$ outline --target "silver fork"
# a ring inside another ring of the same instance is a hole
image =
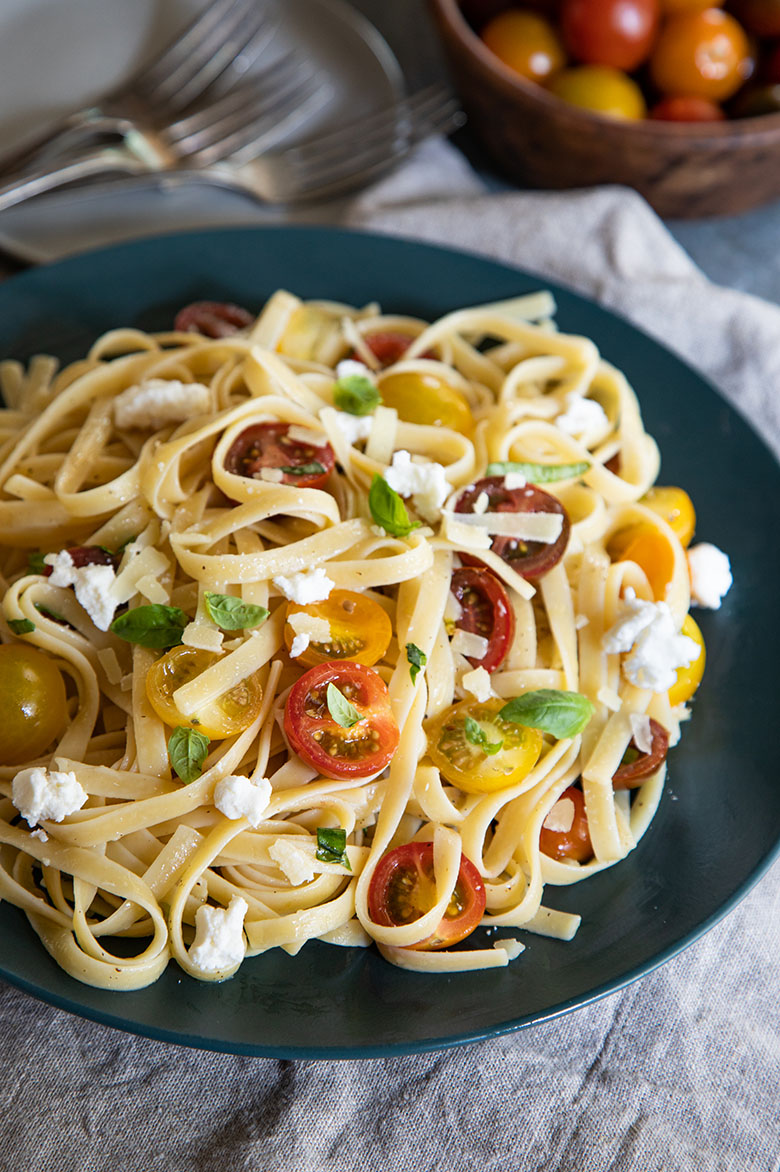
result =
[[[276,31],[276,21],[265,0],[212,0],[195,20],[151,61],[130,79],[102,97],[97,104],[66,116],[38,140],[12,155],[0,156],[0,173],[15,173],[34,167],[38,168],[100,136],[117,132],[117,125],[136,120],[151,129],[167,126],[207,91],[218,95],[245,72],[268,44]]]

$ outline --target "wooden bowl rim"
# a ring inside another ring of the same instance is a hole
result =
[[[562,122],[569,122],[574,127],[586,125],[621,138],[626,134],[671,142],[683,139],[693,149],[708,150],[714,143],[720,146],[732,136],[735,147],[748,146],[752,149],[766,144],[766,140],[780,144],[780,112],[712,123],[679,123],[654,119],[626,120],[610,118],[564,102],[542,87],[529,82],[511,70],[487,48],[465,18],[458,0],[429,0],[450,32],[485,77],[500,84],[510,97],[521,98],[554,114]]]

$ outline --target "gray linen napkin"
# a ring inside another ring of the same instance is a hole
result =
[[[202,1053],[129,1036],[67,1015],[7,987],[0,988],[0,1172],[344,1172],[368,1168],[383,1172],[532,1172],[776,1172],[780,1141],[777,1106],[780,1083],[780,1012],[776,990],[780,944],[780,865],[776,865],[735,912],[685,953],[624,991],[569,1016],[493,1041],[438,1054],[358,1062],[281,1062]],[[619,310],[705,371],[780,452],[780,419],[773,392],[780,375],[780,308],[708,283],[639,196],[615,188],[569,194],[486,194],[452,151],[432,143],[409,166],[335,214],[342,223],[464,246],[565,282]]]

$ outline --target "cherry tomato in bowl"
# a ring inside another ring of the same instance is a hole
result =
[[[482,29],[481,36],[488,48],[511,70],[528,80],[542,84],[566,64],[566,54],[558,34],[546,19],[529,11],[511,9],[498,15]]]
[[[368,897],[369,914],[375,923],[384,926],[401,926],[413,923],[433,907],[436,901],[435,875],[433,861],[433,844],[415,842],[402,845],[384,855],[376,867],[369,886]],[[434,950],[448,947],[466,938],[479,924],[485,911],[486,895],[483,881],[476,867],[465,855],[461,855],[459,874],[446,912],[435,931],[423,940],[409,947],[415,950]]]
[[[687,122],[717,122],[725,120],[725,111],[716,103],[703,97],[671,96],[661,100],[650,109],[649,117],[658,121]]]
[[[570,859],[579,862],[587,862],[594,856],[590,837],[583,793],[579,788],[573,786],[566,789],[558,802],[570,802],[573,806],[571,823],[568,829],[558,830],[550,828],[546,824],[550,817],[549,813],[540,833],[540,849],[543,854],[558,860]]]
[[[651,718],[650,725],[651,747],[649,751],[642,751],[638,749],[634,740],[630,744],[619,767],[613,775],[613,786],[614,790],[635,788],[660,768],[666,758],[669,744],[669,734],[659,722]]]
[[[505,536],[493,536],[491,550],[500,556],[515,570],[524,577],[532,580],[540,578],[557,564],[563,556],[569,539],[570,521],[566,510],[558,499],[537,486],[529,485],[523,488],[506,489],[503,476],[482,478],[462,493],[455,506],[456,513],[473,513],[475,504],[483,492],[488,496],[487,511],[503,513],[549,513],[561,515],[562,521],[560,533],[553,542],[527,541]],[[482,566],[480,560],[473,555],[461,553],[461,560],[468,565]]]
[[[485,656],[480,660],[468,657],[473,667],[482,667],[489,672],[494,671],[503,661],[511,645],[514,634],[514,614],[508,594],[502,583],[491,571],[470,566],[462,566],[453,573],[450,590],[461,607],[461,613],[455,627],[488,639],[488,647]]]
[[[714,8],[700,12],[686,12],[670,18],[662,28],[650,58],[649,68],[652,81],[662,94],[671,96],[683,94],[720,102],[732,96],[752,74],[755,65],[747,35],[741,25],[727,13]]]
[[[293,614],[303,613],[325,620],[330,625],[331,637],[328,643],[322,644],[312,641],[296,660],[304,665],[311,666],[331,660],[351,661],[371,666],[383,658],[392,637],[392,624],[387,613],[379,603],[361,593],[335,588],[325,601],[303,605],[292,603],[288,604],[284,634],[285,644],[290,650],[295,633],[289,621]]]
[[[780,36],[780,0],[731,0],[730,7],[738,20],[751,32],[760,37],[767,37]]]
[[[237,437],[226,453],[224,466],[229,473],[255,479],[264,479],[263,470],[282,473],[278,483],[305,488],[319,488],[325,483],[335,464],[335,455],[329,443],[316,444],[302,441],[289,434],[291,424],[267,422],[250,426]]]
[[[610,67],[594,65],[583,65],[560,71],[548,85],[549,91],[568,103],[606,117],[629,121],[641,120],[646,115],[646,103],[641,90],[637,83],[625,73]]]
[[[53,661],[37,648],[19,643],[0,645],[0,763],[7,765],[16,765],[39,757],[64,730],[68,717],[65,686],[61,673]]]
[[[572,57],[581,62],[630,72],[637,68],[648,56],[656,34],[659,18],[659,0],[563,0],[560,21],[564,43]]]
[[[399,740],[399,729],[392,712],[387,688],[378,673],[366,665],[347,661],[327,661],[309,669],[291,688],[285,707],[284,729],[293,750],[305,761],[324,776],[335,779],[372,777],[383,770],[394,756]],[[356,712],[358,720],[347,727],[338,721],[331,712],[328,702],[328,687],[331,683]]]
[[[174,322],[174,330],[181,332],[193,332],[212,338],[219,338],[233,335],[249,327],[256,320],[253,315],[241,307],[230,303],[209,301],[199,301],[190,304],[177,312]]]

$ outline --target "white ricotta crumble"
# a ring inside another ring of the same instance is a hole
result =
[[[703,542],[695,545],[687,550],[687,559],[691,584],[691,600],[693,604],[703,608],[719,609],[723,598],[728,592],[733,583],[729,557],[714,544]]]
[[[364,363],[353,359],[344,359],[337,364],[336,369],[337,379],[353,377],[359,377],[368,380],[372,385],[376,385],[374,372]]]
[[[284,837],[280,837],[268,850],[269,856],[278,866],[289,881],[291,885],[296,887],[311,881],[314,877],[315,871],[313,858],[293,844],[285,841]]]
[[[89,796],[72,772],[49,771],[42,767],[32,767],[17,772],[12,784],[12,801],[30,827],[42,820],[59,822],[82,807]]]
[[[557,833],[566,833],[570,831],[574,823],[575,811],[574,802],[569,798],[560,798],[551,808],[543,823],[544,828]]]
[[[434,462],[422,464],[412,462],[410,453],[404,449],[394,452],[391,466],[386,469],[385,478],[388,485],[403,497],[411,497],[415,508],[424,519],[432,523],[439,519],[441,508],[451,491],[451,487],[446,477],[445,469],[441,464]]]
[[[607,653],[631,652],[623,662],[622,669],[627,679],[636,686],[658,692],[667,691],[675,683],[677,669],[688,666],[698,658],[701,650],[697,642],[676,630],[670,609],[665,602],[651,602],[637,598],[634,590],[628,587],[623,603],[621,617],[603,637],[602,646]]]
[[[126,389],[114,399],[114,421],[118,428],[133,430],[156,430],[172,423],[179,423],[193,416],[207,412],[211,404],[211,395],[208,387],[200,383],[185,383],[180,381],[154,378]]]
[[[217,809],[229,819],[246,818],[253,827],[259,826],[270,801],[272,791],[270,782],[266,777],[255,781],[244,775],[229,775],[217,782],[214,793],[214,803]]]
[[[205,972],[227,972],[236,968],[244,960],[245,948],[243,925],[248,906],[247,902],[240,896],[233,896],[227,908],[200,905],[195,914],[195,938],[189,953],[189,959],[193,965]]]
[[[290,576],[278,575],[273,578],[273,583],[287,599],[301,605],[322,601],[328,598],[335,584],[328,576],[324,568],[317,567],[311,570],[299,572]]]
[[[609,427],[609,419],[600,404],[593,399],[585,398],[574,392],[570,392],[565,398],[566,410],[555,418],[555,424],[563,432],[576,438],[595,432],[600,432]]]
[[[47,833],[40,828],[31,831],[30,837],[34,838],[38,840],[42,843],[45,843],[49,841],[49,837]]]
[[[310,641],[309,635],[305,633],[294,635],[290,648],[289,653],[290,658],[297,658],[308,648]]]
[[[368,439],[372,431],[374,420],[373,414],[358,416],[342,411],[334,410],[332,418],[345,440],[350,446],[354,446],[359,440]]]
[[[99,564],[76,567],[71,556],[66,549],[57,553],[44,555],[45,564],[52,566],[52,573],[49,578],[51,585],[63,587],[73,586],[76,598],[97,628],[103,631],[108,630],[117,605],[117,601],[112,590],[116,577],[113,566]]]
[[[489,497],[487,492],[483,491],[478,494],[478,495],[473,504],[473,512],[478,515],[486,513],[489,507]]]

